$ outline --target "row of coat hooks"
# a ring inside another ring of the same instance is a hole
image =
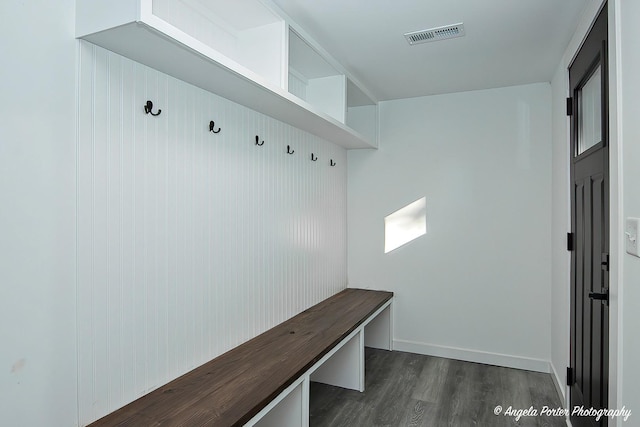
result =
[[[263,146],[265,142],[263,139],[260,143],[260,139],[258,135],[256,135],[255,140],[255,145],[259,146]],[[291,145],[287,145],[286,153],[291,155],[295,153],[295,150],[291,149]],[[318,157],[313,153],[311,153],[311,161],[315,161],[314,162],[318,160]],[[336,166],[336,163],[332,160],[334,159],[330,159],[330,166]]]
[[[161,110],[159,108],[156,113],[153,113],[153,101],[148,100],[144,106],[145,114],[150,114],[153,116],[157,116],[161,114]],[[221,129],[219,126],[217,130],[215,130],[215,122],[210,120],[209,127],[209,131],[213,133],[220,133]],[[265,142],[264,140],[260,141],[259,135],[255,135],[255,145],[259,146],[263,146]],[[295,153],[295,150],[291,149],[291,145],[287,145],[286,153],[291,155]],[[318,157],[313,153],[311,153],[311,161],[317,161]],[[336,166],[336,163],[330,158],[330,166]]]

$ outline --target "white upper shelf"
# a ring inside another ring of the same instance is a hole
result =
[[[289,58],[288,46],[289,34],[289,23],[256,0],[77,0],[76,36],[189,83],[309,132],[349,149],[376,148],[375,132],[366,136],[352,129],[320,108],[288,92]],[[239,16],[247,16],[240,23]]]

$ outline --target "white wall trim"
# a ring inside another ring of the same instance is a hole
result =
[[[504,367],[547,373],[551,373],[551,365],[549,361],[545,360],[482,351],[444,346],[398,339],[393,339],[393,351],[402,351],[432,356],[441,357],[471,362],[480,363]]]
[[[622,392],[623,382],[623,310],[624,270],[624,240],[620,238],[624,227],[624,201],[623,156],[622,89],[621,38],[621,0],[609,0],[608,4],[609,44],[609,128],[610,154],[609,169],[610,191],[610,260],[609,291],[612,296],[610,303],[609,314],[609,408],[616,408],[624,401]],[[622,425],[622,419],[618,418],[611,425]]]
[[[551,360],[550,364],[551,374],[554,385],[558,393],[560,400],[563,404],[565,408],[568,407],[569,404],[567,400],[566,386],[562,384],[564,384],[555,366]]]

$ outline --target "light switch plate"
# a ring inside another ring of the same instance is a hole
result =
[[[630,254],[635,256],[640,257],[638,246],[638,231],[640,228],[640,218],[632,218],[630,217],[626,219],[625,232],[625,238],[626,252]]]

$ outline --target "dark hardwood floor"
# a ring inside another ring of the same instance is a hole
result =
[[[503,415],[508,408],[525,410],[531,407],[540,412],[545,405],[550,408],[558,408],[562,406],[549,374],[525,371],[401,352],[391,352],[366,348],[366,389],[364,393],[311,382],[310,426],[350,427],[397,426],[460,427],[473,426],[490,427],[513,426],[566,426],[565,418],[561,416],[523,416],[516,420],[516,416]],[[503,407],[501,415],[493,414],[497,404]]]

